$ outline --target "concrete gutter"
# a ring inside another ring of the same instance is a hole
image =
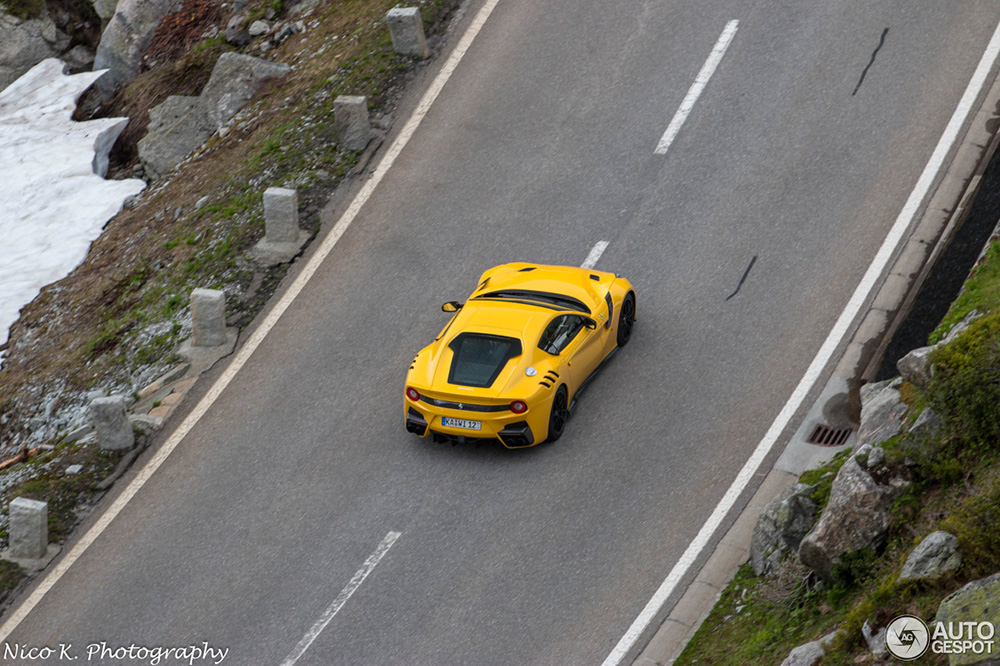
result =
[[[854,434],[839,448],[809,444],[806,440],[817,424],[857,428],[860,416],[860,387],[875,376],[889,342],[908,314],[924,281],[967,217],[984,172],[1000,142],[1000,80],[994,70],[992,87],[978,99],[979,108],[969,125],[931,197],[854,332],[829,380],[784,450],[749,501],[643,651],[633,663],[637,666],[662,666],[673,664],[701,625],[740,566],[748,559],[752,532],[764,505],[797,480],[801,472],[818,467],[843,449],[853,445]]]

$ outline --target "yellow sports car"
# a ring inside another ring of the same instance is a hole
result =
[[[637,306],[631,282],[612,273],[572,267],[511,263],[486,271],[466,303],[446,302],[441,310],[456,313],[435,340],[416,355],[407,374],[404,399],[405,426],[409,432],[438,441],[457,443],[498,438],[507,448],[521,448],[560,438],[578,396],[604,362],[631,339]]]

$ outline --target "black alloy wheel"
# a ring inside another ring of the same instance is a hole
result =
[[[568,392],[564,385],[559,387],[556,394],[553,399],[549,420],[547,442],[553,442],[559,439],[562,435],[569,417],[568,402]]]
[[[635,321],[635,297],[633,292],[629,292],[624,299],[621,307],[617,331],[617,343],[618,347],[624,347],[629,341],[631,337]]]

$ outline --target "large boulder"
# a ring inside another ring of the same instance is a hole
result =
[[[926,388],[931,380],[931,367],[930,356],[937,346],[926,346],[912,350],[896,362],[896,366],[902,378],[919,387]]]
[[[838,632],[836,630],[819,639],[810,642],[797,647],[793,649],[782,663],[781,666],[812,666],[825,655],[825,650],[833,640]]]
[[[146,173],[152,179],[162,178],[214,133],[215,128],[208,116],[203,101],[200,97],[184,96],[170,96],[161,104],[151,109],[147,135],[140,140],[137,145],[138,153]]]
[[[981,315],[977,310],[973,310],[961,321],[954,325],[945,337],[934,345],[922,347],[912,350],[897,362],[897,369],[903,379],[921,388],[927,388],[933,375],[933,369],[930,358],[932,353],[938,348],[951,342],[967,329]]]
[[[884,465],[884,453],[880,448],[864,445],[844,463],[833,482],[829,502],[816,524],[802,540],[798,552],[800,561],[828,580],[833,568],[845,554],[867,548],[878,549],[883,543],[891,524],[891,510],[893,501],[903,483],[899,478],[883,484],[874,477],[884,478],[889,472]]]
[[[903,418],[908,408],[902,401],[898,388],[901,382],[896,380],[867,385],[861,388],[861,420],[857,436],[856,448],[866,445],[875,445],[885,441],[899,433],[904,425]]]
[[[925,537],[909,555],[899,577],[900,582],[908,580],[939,578],[959,567],[961,563],[961,557],[958,548],[957,538],[953,535],[943,531],[935,531]]]
[[[217,130],[225,127],[242,107],[248,102],[259,87],[268,79],[285,76],[292,68],[288,65],[228,51],[220,56],[207,83],[201,93],[209,119]]]
[[[226,126],[240,109],[251,99],[254,93],[267,79],[286,75],[292,69],[287,65],[230,52],[220,56],[207,83],[199,96],[172,96],[151,110],[147,135],[137,143],[138,153],[146,173],[151,179],[159,179],[167,174],[218,130]]]
[[[113,16],[117,7],[118,0],[90,0],[93,6],[95,11],[100,18],[105,21],[111,19]]]
[[[69,46],[70,37],[58,30],[52,20],[47,16],[25,20],[13,16],[0,9],[0,90],[4,89],[26,72],[45,59],[58,56]]]
[[[935,620],[944,624],[945,627],[958,627],[959,623],[966,622],[975,623],[990,622],[996,627],[1000,626],[1000,572],[989,577],[971,582],[944,599],[939,606]],[[995,666],[1000,663],[1000,656],[994,642],[994,650],[978,654],[971,652],[949,655],[949,666],[969,666],[973,665],[988,666]]]
[[[797,483],[785,489],[764,508],[755,526],[752,536],[750,551],[750,561],[756,574],[761,575],[772,571],[784,552],[788,551],[797,552],[801,540],[815,522],[816,505],[810,496],[815,487],[802,483]]]
[[[97,88],[103,96],[109,97],[116,88],[134,79],[140,71],[143,55],[151,44],[160,23],[174,5],[176,0],[119,0],[113,15],[103,33],[95,55],[94,69],[109,69],[109,74],[98,81]],[[99,11],[108,10],[106,6]]]

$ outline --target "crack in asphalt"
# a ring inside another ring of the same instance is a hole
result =
[[[887,27],[883,29],[878,46],[874,49],[869,62],[864,69],[856,86],[851,96],[855,96],[862,84],[869,70],[874,63],[878,53],[884,44],[889,28]]]

